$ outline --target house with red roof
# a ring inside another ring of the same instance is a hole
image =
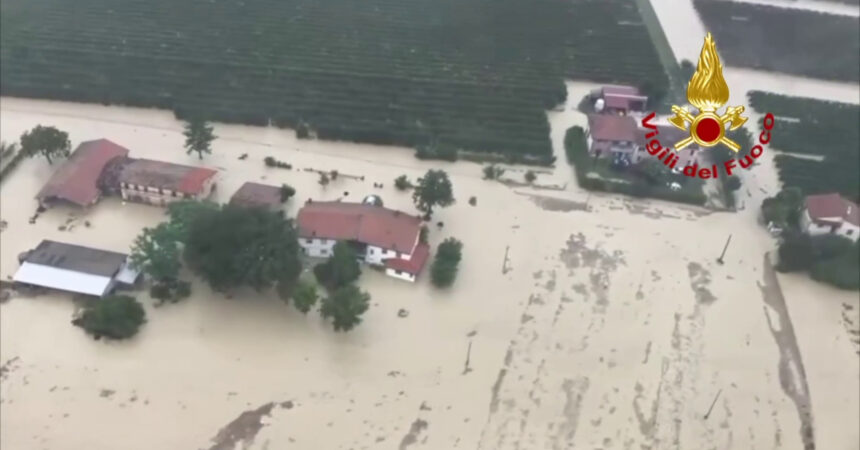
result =
[[[167,162],[144,159],[127,159],[119,170],[115,182],[118,183],[120,194],[124,200],[164,206],[171,202],[183,199],[189,199],[202,200],[208,198],[215,188],[215,178],[217,171],[208,168],[187,166]]]
[[[631,86],[615,85],[607,85],[591,93],[591,98],[594,103],[595,111],[605,114],[618,115],[627,115],[631,113],[639,113],[644,112],[648,101],[648,97],[644,95],[636,88]]]
[[[641,131],[635,119],[629,116],[623,116],[592,114],[588,116],[588,129],[586,135],[589,152],[594,156],[626,159],[630,163],[635,163],[643,156],[641,150],[644,146],[644,135]]]
[[[112,162],[127,157],[129,150],[107,139],[100,139],[83,142],[78,146],[68,159],[63,162],[36,196],[42,206],[47,206],[54,203],[63,202],[83,207],[89,206],[97,202],[101,196],[100,182],[103,170]]]
[[[856,242],[860,236],[860,211],[857,204],[842,197],[837,193],[828,193],[830,194],[812,195],[805,197],[804,208],[800,220],[801,227],[807,234],[814,236],[828,234],[834,234],[842,236]]]
[[[332,255],[334,245],[338,242],[346,242],[353,248],[360,259],[369,264],[384,267],[387,275],[408,281],[414,282],[426,264],[429,254],[429,246],[418,241],[423,220],[419,217],[371,203],[323,202],[308,201],[299,211],[296,219],[300,245],[306,255],[323,258]]]

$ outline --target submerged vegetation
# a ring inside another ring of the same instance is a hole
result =
[[[212,121],[295,128],[299,137],[411,146],[424,149],[421,156],[450,158],[462,149],[513,156],[533,163],[549,163],[552,153],[546,111],[566,98],[565,77],[648,86],[655,92],[665,91],[667,77],[636,6],[628,0],[387,0],[347,1],[278,0],[198,2],[166,0],[112,2],[108,9],[101,0],[62,2],[46,0],[5,0],[0,18],[0,91],[3,95],[171,109],[181,120],[203,116]]]

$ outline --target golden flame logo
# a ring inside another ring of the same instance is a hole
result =
[[[714,111],[726,103],[729,97],[729,88],[723,77],[722,70],[722,65],[716,50],[716,45],[710,33],[707,34],[698,62],[697,68],[688,85],[687,92],[687,100],[701,111]]]
[[[700,111],[695,117],[685,108],[673,104],[672,111],[675,115],[668,121],[678,128],[690,132],[690,136],[676,143],[674,147],[677,152],[694,142],[704,147],[711,147],[722,143],[737,153],[740,149],[739,145],[725,136],[726,129],[734,130],[742,126],[748,119],[740,115],[746,109],[742,106],[728,107],[722,116],[715,113],[729,100],[729,89],[722,73],[722,68],[715,42],[710,33],[708,33],[701,51],[696,70],[688,84],[687,93],[688,102]]]

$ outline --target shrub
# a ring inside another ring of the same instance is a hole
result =
[[[292,165],[278,160],[270,156],[264,157],[264,164],[268,167],[273,167],[287,169],[289,170],[292,169]]]
[[[783,239],[778,250],[779,261],[775,268],[782,272],[789,272],[806,270],[810,268],[813,262],[813,248],[811,240],[807,235],[798,232],[783,233]]]
[[[152,298],[159,300],[158,304],[166,302],[175,303],[190,296],[191,292],[191,284],[188,282],[180,280],[168,280],[170,281],[157,282],[151,286],[149,293]]]
[[[449,238],[438,245],[436,256],[431,267],[431,282],[437,287],[446,287],[451,285],[456,277],[459,263],[462,258],[462,243],[458,240],[454,238]]]
[[[471,206],[476,206],[477,202],[477,200],[475,196],[471,196],[468,201]]]
[[[286,202],[295,195],[296,191],[294,188],[287,184],[282,184],[279,191],[280,193],[280,200],[282,204]]]
[[[332,318],[335,331],[349,331],[361,322],[361,316],[366,312],[369,307],[370,296],[361,290],[353,284],[349,284],[339,288],[323,300],[320,312],[323,318]]]
[[[412,184],[408,179],[405,174],[401,175],[394,180],[394,183],[397,190],[404,191],[410,189],[414,186]]]
[[[299,280],[292,293],[292,299],[295,307],[305,315],[315,305],[318,299],[317,287],[313,282],[305,280]]]
[[[128,338],[136,334],[141,326],[145,321],[145,312],[141,304],[132,297],[128,296],[110,296],[102,299],[92,300],[85,308],[81,316],[73,320],[74,324],[81,327],[96,338],[105,337],[113,339],[123,339]]]
[[[426,225],[422,225],[420,229],[419,238],[419,243],[423,244],[427,244],[428,242],[429,229]]]
[[[739,177],[733,175],[727,178],[725,184],[725,188],[732,192],[739,190],[741,186],[741,181]]]
[[[494,180],[499,178],[505,173],[505,169],[499,167],[494,164],[483,167],[483,175],[484,179],[489,180]]]
[[[535,173],[531,170],[529,170],[525,173],[524,177],[526,182],[530,184],[534,182],[535,181],[537,177]]]

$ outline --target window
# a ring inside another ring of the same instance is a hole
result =
[[[399,270],[395,270],[395,274],[398,275],[402,275],[402,272]]]
[[[308,244],[313,244],[314,239],[307,238],[309,239],[305,239],[305,242]]]

